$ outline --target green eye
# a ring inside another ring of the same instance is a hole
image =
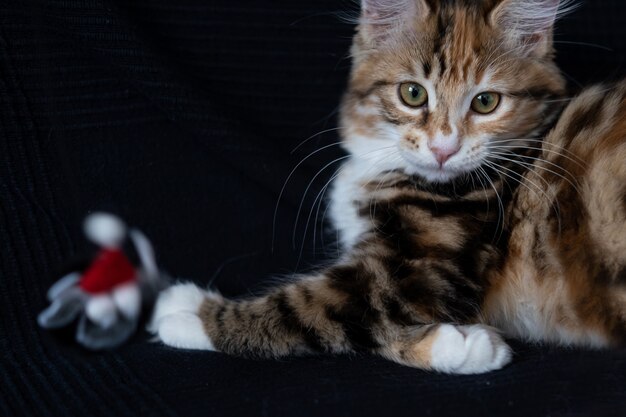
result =
[[[472,101],[471,106],[472,110],[480,114],[486,115],[492,113],[498,107],[501,98],[500,94],[491,92],[484,92],[477,95]]]
[[[399,88],[399,93],[402,100],[407,106],[412,107],[418,107],[422,106],[427,103],[428,99],[428,93],[424,87],[416,83],[402,83]]]

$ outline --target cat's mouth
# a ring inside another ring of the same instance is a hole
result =
[[[410,152],[401,149],[400,153],[406,162],[405,171],[408,175],[420,177],[427,182],[437,184],[443,184],[450,183],[459,178],[464,176],[477,169],[479,166],[470,166],[466,164],[457,162],[450,160],[442,164],[425,162]]]

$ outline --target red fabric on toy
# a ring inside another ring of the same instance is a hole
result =
[[[98,255],[93,263],[84,273],[81,278],[79,285],[81,289],[88,293],[95,294],[109,291],[118,285],[135,280],[136,276],[136,270],[121,250],[103,249]]]

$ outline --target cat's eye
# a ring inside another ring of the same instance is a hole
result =
[[[472,101],[471,106],[472,110],[477,113],[485,115],[491,113],[496,110],[500,102],[501,98],[500,94],[492,92],[483,92],[474,97]]]
[[[428,99],[428,94],[425,88],[419,84],[415,83],[402,83],[399,88],[399,94],[402,100],[407,106],[412,107],[418,107],[422,106],[427,103]]]

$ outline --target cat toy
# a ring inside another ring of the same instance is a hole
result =
[[[99,247],[99,251],[86,267],[65,275],[50,288],[46,295],[51,305],[38,315],[38,324],[45,329],[58,329],[69,325],[78,319],[76,339],[79,344],[91,350],[99,350],[115,348],[127,341],[136,331],[143,306],[148,305],[165,285],[165,281],[156,265],[153,248],[146,236],[137,229],[128,230],[124,222],[112,214],[98,212],[88,216],[84,223],[84,231],[87,238]],[[139,259],[140,266],[133,265],[123,250],[123,245],[128,238],[132,243]]]

